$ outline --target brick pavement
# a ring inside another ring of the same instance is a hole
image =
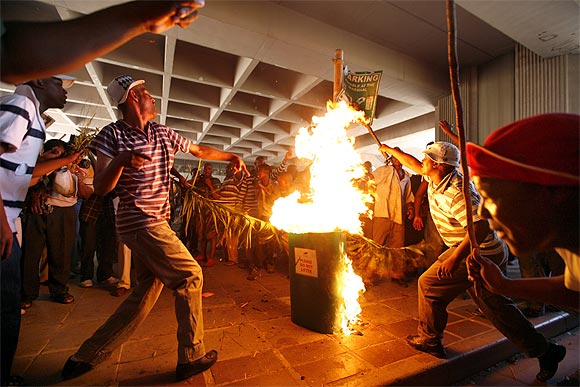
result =
[[[205,337],[206,349],[218,349],[219,361],[209,371],[179,383],[174,382],[176,359],[176,325],[171,292],[165,289],[150,315],[128,342],[115,352],[111,358],[92,371],[79,378],[64,382],[59,377],[64,362],[78,347],[115,309],[123,299],[110,296],[108,287],[80,288],[73,279],[70,292],[77,298],[73,304],[61,305],[49,301],[46,287],[42,287],[42,294],[23,317],[20,341],[14,371],[24,377],[28,385],[151,386],[156,385],[243,386],[316,386],[450,385],[513,355],[518,351],[482,317],[474,314],[476,308],[470,300],[457,299],[449,307],[449,321],[444,342],[450,358],[443,360],[415,351],[405,344],[404,337],[414,332],[417,325],[417,300],[416,279],[407,287],[385,282],[369,288],[361,298],[362,312],[361,334],[344,337],[313,332],[291,322],[289,281],[285,273],[263,274],[255,281],[246,280],[246,272],[234,266],[225,266],[218,262],[215,267],[205,268],[204,303]],[[562,312],[554,312],[532,320],[549,338],[578,327],[578,318]],[[577,345],[569,354],[567,362],[578,365]],[[571,372],[563,369],[553,379],[563,378]]]

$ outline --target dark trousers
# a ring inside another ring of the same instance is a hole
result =
[[[49,290],[51,295],[67,293],[71,259],[73,248],[76,238],[76,227],[77,215],[75,209],[71,207],[54,207],[53,212],[48,215],[38,215],[32,214],[28,215],[24,228],[22,268],[22,298],[32,300],[37,298],[39,294],[39,263],[44,246],[47,246],[47,259],[49,272],[48,281]]]
[[[97,269],[97,281],[101,282],[114,275],[113,268],[113,263],[117,254],[117,241],[114,220],[108,220],[103,217],[99,217],[96,223],[80,221],[80,230],[82,247],[81,264],[81,281],[93,279],[94,269],[94,255],[96,250],[98,264]]]
[[[8,382],[10,377],[13,361],[16,351],[19,335],[21,318],[20,303],[20,289],[21,283],[20,270],[21,250],[15,235],[13,241],[12,251],[9,257],[1,262],[0,274],[1,300],[0,298],[1,308],[1,374],[0,385],[5,386]]]

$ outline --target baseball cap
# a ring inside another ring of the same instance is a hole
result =
[[[487,177],[552,186],[578,186],[580,182],[580,116],[575,114],[559,113],[548,113],[513,122],[497,129],[487,137],[483,146],[472,143],[467,143],[466,150],[468,162],[473,176]]]
[[[427,146],[428,147],[422,152],[425,154],[431,159],[435,162],[442,163],[458,167],[460,158],[459,149],[454,145],[450,143],[444,142],[435,142]]]
[[[138,85],[146,83],[144,80],[136,80],[132,77],[128,75],[120,75],[113,79],[109,84],[107,88],[107,92],[113,103],[119,105],[125,102],[127,98],[129,90]]]
[[[73,85],[76,78],[63,74],[57,74],[59,75],[54,75],[53,78],[57,78],[62,80],[62,87],[65,89],[69,89]]]

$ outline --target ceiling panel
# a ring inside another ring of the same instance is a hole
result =
[[[258,154],[274,164],[280,161],[291,146],[298,128],[310,124],[312,115],[323,115],[333,92],[333,58],[336,48],[344,49],[345,64],[353,71],[384,70],[373,126],[381,136],[392,133],[403,135],[432,128],[435,105],[440,96],[448,94],[445,1],[383,1],[248,1],[208,0],[198,19],[186,29],[174,28],[161,35],[147,33],[72,72],[78,83],[68,92],[69,102],[62,112],[54,112],[58,125],[49,130],[74,133],[76,124],[101,127],[117,117],[117,109],[109,101],[105,91],[108,84],[114,77],[125,73],[146,81],[146,86],[156,99],[158,121],[173,127],[183,135],[195,141],[240,154],[250,165]],[[503,28],[493,23],[494,15],[485,22],[476,16],[477,10],[467,11],[458,5],[458,47],[461,66],[484,63],[514,48],[515,41],[495,28]],[[3,19],[56,20],[91,12],[118,2],[91,0],[4,1],[0,2]],[[375,148],[366,128],[354,126],[348,132],[362,148]],[[518,7],[502,6],[501,14],[512,21],[522,17],[522,4],[533,4],[535,0],[520,0]],[[0,83],[0,94],[10,93],[15,86]],[[192,157],[180,154],[178,163],[192,165]],[[571,12],[557,14],[551,7],[550,11],[569,21]],[[474,2],[487,4],[488,13],[499,2]],[[575,0],[568,0],[567,7],[579,5]]]

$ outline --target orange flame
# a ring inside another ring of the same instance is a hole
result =
[[[353,123],[364,121],[364,112],[357,111],[344,102],[333,103],[329,101],[327,105],[327,112],[324,117],[313,117],[313,124],[308,128],[300,128],[295,141],[295,150],[297,157],[310,161],[310,190],[306,193],[307,201],[297,192],[277,200],[274,204],[270,221],[276,227],[291,233],[305,233],[347,231],[352,234],[362,234],[360,215],[369,211],[366,203],[372,200],[371,196],[359,190],[353,180],[363,177],[365,173],[360,156],[353,148],[353,139],[347,136],[346,129]],[[342,257],[344,269],[338,282],[341,288],[336,291],[344,299],[342,309],[339,316],[342,333],[348,335],[352,332],[350,327],[357,322],[361,310],[358,300],[359,294],[365,290],[362,279],[353,272],[351,260],[343,252]]]

